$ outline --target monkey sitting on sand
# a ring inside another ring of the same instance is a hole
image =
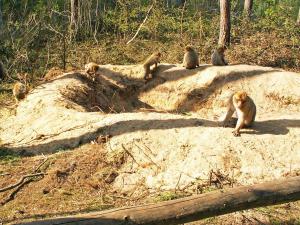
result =
[[[23,83],[21,82],[16,82],[13,87],[13,94],[15,98],[16,104],[18,104],[20,100],[24,99],[26,95],[28,92],[27,82],[27,78],[28,74],[26,73],[24,74],[19,74],[17,75],[20,81],[23,81]]]
[[[234,136],[240,136],[240,129],[244,127],[248,127],[252,125],[255,119],[256,113],[256,106],[253,100],[248,96],[246,92],[242,91],[240,91],[231,95],[227,103],[227,112],[224,120],[223,121],[223,126],[226,126],[226,124],[232,116],[234,112],[236,112],[238,118],[236,126],[233,132]]]
[[[96,75],[96,74],[100,68],[101,67],[97,64],[93,62],[91,62],[85,65],[85,71],[90,77],[91,75],[92,80],[95,81]]]
[[[154,69],[156,69],[158,64],[159,62],[160,64],[160,60],[161,54],[160,52],[155,52],[157,53],[154,53],[146,59],[144,63],[143,62],[144,74],[144,79],[147,80],[152,77],[150,77],[151,71],[151,66],[154,65]]]
[[[221,46],[218,47],[218,48],[214,50],[211,56],[211,61],[212,65],[217,66],[221,66],[228,65],[228,63],[225,59],[225,57],[224,53],[226,49],[225,47]]]
[[[183,60],[183,66],[187,69],[193,69],[197,67],[199,67],[199,59],[198,54],[194,48],[191,46],[189,45],[185,47],[185,52]]]

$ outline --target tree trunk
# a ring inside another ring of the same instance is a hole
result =
[[[150,225],[157,225],[162,224],[166,225],[186,223],[206,218],[229,213],[242,210],[300,200],[300,176],[285,179],[253,185],[238,187],[216,191],[190,197],[153,204],[148,204],[140,206],[127,207],[73,216],[49,219],[42,221],[38,221],[22,224],[31,225],[69,224],[84,225],[119,225],[123,224]]]
[[[299,25],[300,27],[300,6],[299,9],[297,21],[297,25]]]
[[[227,46],[227,48],[230,44],[230,31],[231,27],[230,18],[230,0],[220,0],[220,28],[219,39],[218,44],[221,46]]]
[[[2,33],[3,23],[2,11],[1,4],[2,6],[2,1],[0,0],[0,35]]]
[[[176,3],[177,7],[183,7],[185,3],[186,0],[176,0]]]
[[[244,13],[247,18],[250,19],[252,14],[253,0],[245,0],[244,5]]]
[[[71,0],[71,18],[70,25],[72,30],[77,30],[78,20],[78,0]]]

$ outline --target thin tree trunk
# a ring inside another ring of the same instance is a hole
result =
[[[245,0],[244,5],[244,13],[247,18],[250,19],[252,14],[253,0]]]
[[[70,23],[72,31],[73,30],[77,30],[78,20],[78,0],[71,0],[71,19]]]
[[[0,35],[2,33],[3,23],[2,10],[2,6],[1,8],[2,2],[1,0],[0,1]]]
[[[220,0],[220,28],[219,39],[218,44],[221,46],[229,46],[230,44],[230,31],[231,27],[230,18],[230,0]]]
[[[297,25],[299,25],[300,27],[300,6],[299,9],[297,21]]]

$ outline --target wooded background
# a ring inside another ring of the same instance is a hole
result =
[[[47,70],[54,66],[65,68],[69,66],[81,68],[83,64],[89,61],[95,61],[100,64],[125,64],[138,63],[155,50],[159,49],[164,52],[163,62],[180,63],[182,59],[183,46],[187,44],[193,44],[200,53],[200,59],[202,63],[209,62],[210,52],[218,43],[219,38],[220,2],[230,3],[231,25],[230,47],[228,55],[231,62],[246,63],[277,67],[299,71],[300,21],[300,0],[220,0],[160,0],[154,1],[140,0],[27,0],[22,1],[0,0],[0,59],[3,63],[10,77],[15,77],[17,72],[29,72],[33,78],[43,76]],[[130,44],[126,44],[134,35],[146,16],[151,5],[153,6],[146,21],[141,28],[137,36]],[[252,11],[247,10],[252,6]]]

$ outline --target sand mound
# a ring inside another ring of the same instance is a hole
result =
[[[211,171],[219,170],[233,178],[239,183],[252,183],[258,180],[271,179],[300,169],[300,78],[299,74],[284,71],[276,69],[244,65],[234,65],[223,67],[216,67],[205,65],[193,70],[186,70],[178,65],[162,64],[156,72],[154,79],[146,83],[142,79],[142,68],[138,66],[117,66],[109,65],[103,66],[94,83],[81,71],[64,74],[37,87],[21,102],[16,110],[16,115],[9,118],[1,124],[0,138],[4,146],[10,150],[29,154],[51,153],[59,150],[76,147],[81,144],[89,142],[100,136],[110,135],[110,140],[104,145],[111,154],[123,152],[130,155],[129,160],[122,168],[114,184],[115,188],[123,191],[134,190],[137,185],[142,185],[151,190],[164,189],[184,188],[193,182],[207,179]],[[232,92],[241,89],[247,91],[257,105],[257,121],[252,129],[244,129],[240,138],[231,135],[232,128],[223,128],[218,126],[217,119],[225,110],[224,102]]]

